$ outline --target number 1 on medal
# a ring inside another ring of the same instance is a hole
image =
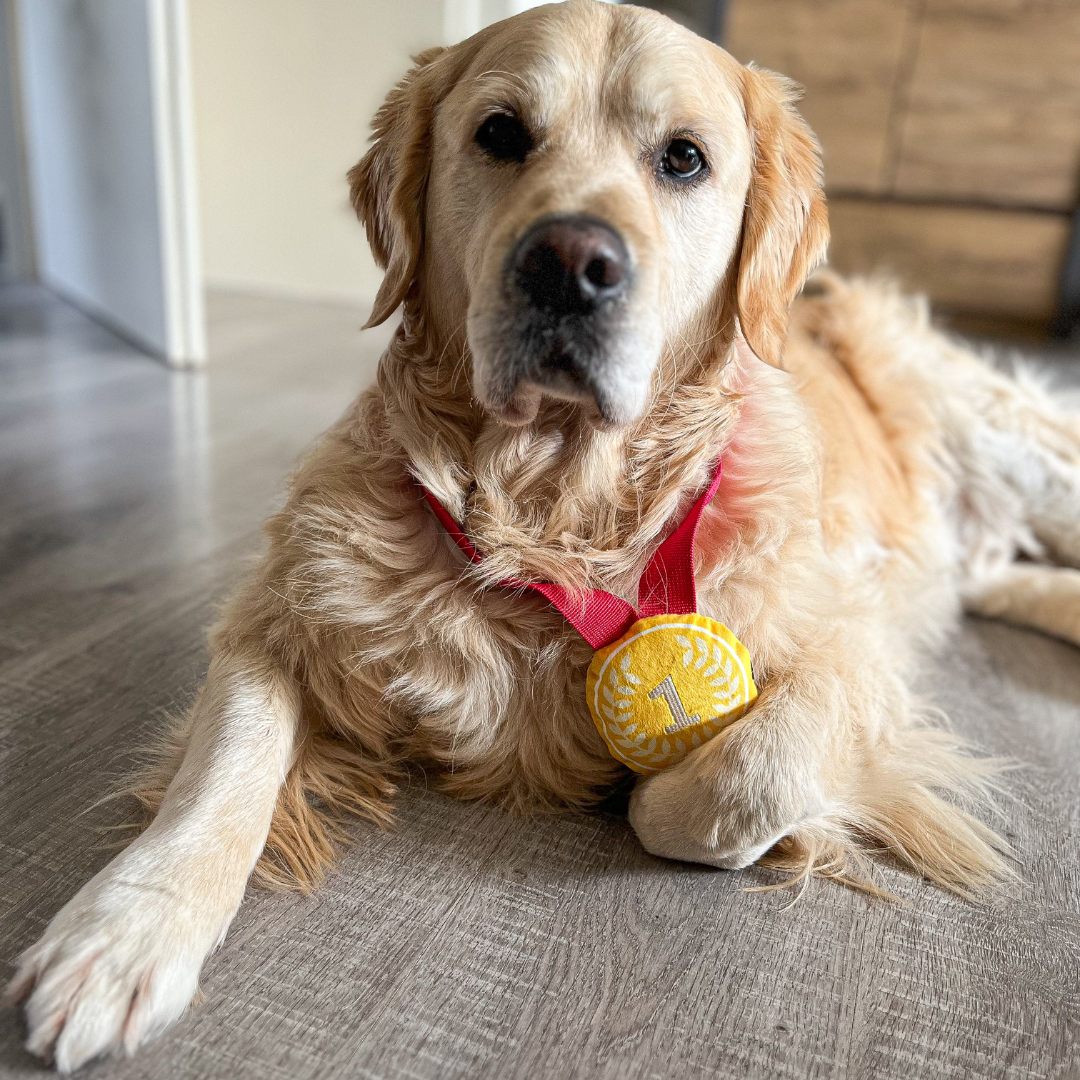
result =
[[[700,718],[697,714],[687,715],[685,708],[669,674],[655,687],[648,694],[648,698],[653,700],[662,697],[666,703],[672,715],[674,722],[663,729],[666,733],[672,734],[686,727],[700,723]]]

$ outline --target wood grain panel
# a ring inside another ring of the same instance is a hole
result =
[[[797,80],[807,91],[799,108],[821,141],[824,150],[826,181],[831,188],[876,193],[882,190],[893,95],[912,6],[902,0],[734,0],[729,12],[724,46],[742,63],[752,61]]]
[[[1067,210],[1076,205],[1080,178],[1080,0],[927,0],[906,113],[902,121],[895,191],[900,195],[1001,203]]]
[[[865,273],[880,269],[896,274],[906,287],[926,293],[935,304],[958,310],[1045,320],[1053,314],[1060,267],[1068,237],[1069,218],[1065,215],[958,207],[927,206],[869,200],[835,199],[829,203],[832,234],[828,261],[843,273]]]

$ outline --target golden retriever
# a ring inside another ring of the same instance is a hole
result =
[[[761,693],[751,709],[672,767],[639,780],[630,800],[630,822],[650,853],[735,869],[757,860],[870,887],[864,853],[881,847],[939,885],[973,896],[1006,871],[1004,844],[959,802],[983,795],[996,767],[932,724],[910,688],[913,663],[952,628],[962,603],[1080,641],[1080,571],[1080,539],[1080,424],[1038,388],[1003,377],[929,326],[923,305],[883,286],[826,278],[790,307],[827,247],[828,229],[818,144],[793,107],[795,88],[648,10],[575,0],[500,22],[453,48],[426,51],[377,113],[373,146],[350,175],[354,202],[385,276],[370,322],[404,311],[373,385],[322,440],[296,474],[286,508],[269,522],[269,550],[214,632],[209,677],[159,767],[138,789],[156,815],[149,827],[66,905],[23,958],[10,993],[27,1001],[28,1047],[69,1071],[101,1052],[133,1049],[184,1013],[206,955],[222,941],[252,872],[271,882],[312,887],[333,857],[343,818],[353,812],[382,823],[408,762],[422,763],[440,790],[526,812],[591,805],[627,775],[592,724],[582,689],[593,650],[544,598],[500,582],[551,582],[632,597],[644,564],[705,486],[720,456],[722,486],[700,521],[696,577],[701,612],[729,626],[748,649]],[[472,566],[424,502],[420,483],[441,502],[485,558]]]

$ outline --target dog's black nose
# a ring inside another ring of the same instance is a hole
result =
[[[623,241],[612,228],[599,220],[582,215],[545,219],[529,230],[519,242],[514,255],[513,264],[516,283],[536,307],[557,315],[588,314],[604,303],[621,295],[627,288],[630,275],[629,258]]]

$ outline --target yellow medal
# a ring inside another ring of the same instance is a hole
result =
[[[757,697],[748,651],[725,625],[698,614],[661,614],[635,621],[620,638],[595,653],[586,678],[587,701],[594,722],[614,758],[640,773],[651,773],[670,767],[742,715]]]

